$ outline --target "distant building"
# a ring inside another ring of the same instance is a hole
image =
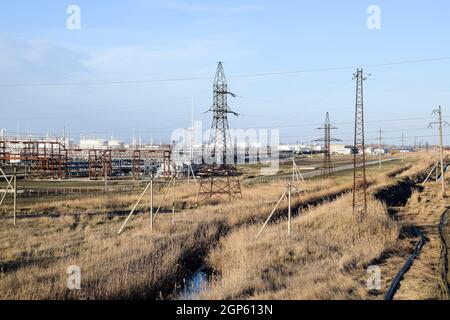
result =
[[[381,148],[383,149],[376,148],[374,150],[373,148],[373,153],[378,155],[381,154],[386,154],[388,153],[387,149]]]
[[[107,148],[108,144],[108,143],[105,139],[89,138],[82,138],[80,141],[79,147],[82,149],[103,149]]]
[[[124,148],[124,142],[119,140],[113,139],[107,141],[107,146],[112,149],[120,149]]]
[[[280,144],[278,150],[281,152],[295,152],[299,150],[299,149],[298,145],[284,144]]]
[[[413,148],[398,148],[397,151],[401,153],[408,153],[415,152],[417,151]]]
[[[330,152],[334,154],[348,155],[352,154],[352,147],[344,144],[334,144],[330,145]]]

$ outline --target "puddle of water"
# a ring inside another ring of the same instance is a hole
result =
[[[209,282],[209,277],[207,273],[201,270],[198,270],[192,274],[190,278],[187,279],[184,286],[181,291],[179,298],[181,300],[193,300],[198,294],[207,289]]]

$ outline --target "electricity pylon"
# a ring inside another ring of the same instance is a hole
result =
[[[324,130],[324,134],[325,134],[324,138],[315,140],[316,141],[323,141],[324,143],[324,157],[322,169],[322,174],[324,178],[326,178],[330,177],[333,171],[333,167],[331,159],[331,141],[340,141],[342,140],[332,138],[331,135],[331,130],[337,129],[336,127],[332,126],[330,122],[329,114],[327,111],[324,127],[318,128],[320,130]]]
[[[206,164],[203,156],[203,163],[199,171],[199,175],[201,178],[199,191],[197,199],[197,205],[204,201],[211,198],[215,198],[225,201],[230,201],[234,198],[241,198],[242,194],[237,170],[234,164],[234,155],[228,120],[228,114],[239,115],[229,108],[227,99],[228,95],[235,97],[233,93],[229,92],[222,64],[219,61],[213,87],[214,99],[212,108],[209,111],[213,113],[213,118],[209,143],[205,150],[209,160]]]
[[[364,98],[363,83],[367,78],[364,76],[363,69],[357,69],[357,71],[354,75],[354,81],[356,78],[356,97],[355,120],[354,145],[353,151],[354,155],[354,168],[353,191],[353,213],[360,218],[364,217],[367,213],[367,191],[366,168],[365,146],[364,129]]]

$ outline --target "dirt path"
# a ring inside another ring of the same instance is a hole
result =
[[[411,242],[407,251],[412,252],[414,246],[418,239],[410,236],[412,235],[408,232],[413,226],[421,231],[427,240],[422,249],[420,254],[402,280],[399,288],[394,297],[395,300],[435,300],[448,299],[448,288],[446,283],[443,278],[445,266],[442,252],[446,252],[443,243],[440,232],[440,226],[442,214],[445,210],[444,203],[438,196],[437,186],[433,185],[429,185],[420,193],[415,193],[404,208],[399,209],[398,216],[403,226],[403,232],[404,238],[402,241],[405,246],[405,240]],[[401,270],[398,265],[397,270]]]
[[[450,235],[448,225],[448,220],[450,212],[450,209],[447,209],[441,217],[439,228],[440,235],[441,241],[441,252],[442,274],[442,285],[445,291],[448,300],[450,297],[450,292],[449,269],[449,241]]]

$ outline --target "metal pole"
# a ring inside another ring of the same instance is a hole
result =
[[[404,162],[404,156],[405,158],[404,152],[405,154],[404,145],[404,135],[402,132],[402,152],[401,150],[402,154],[402,162]]]
[[[14,194],[13,192],[14,198],[14,226],[16,226],[16,222],[17,204],[17,170],[15,166],[13,172],[14,178],[13,182],[14,188]]]
[[[354,79],[356,79],[356,98],[355,119],[354,148],[353,152],[354,154],[353,165],[354,169],[353,178],[353,213],[361,219],[363,217],[367,214],[367,190],[366,167],[365,140],[364,133],[364,105],[363,84],[366,78],[362,69],[358,69],[356,74],[354,75]]]
[[[150,229],[153,233],[153,204],[154,200],[153,191],[153,176],[152,176],[150,184]]]
[[[443,139],[443,133],[442,114],[442,110],[441,106],[439,106],[438,113],[439,117],[439,121],[440,147],[440,153],[441,171],[442,187],[443,197],[445,197],[445,181],[444,162],[444,158]]]
[[[379,154],[380,152],[379,159],[379,169],[383,168],[382,167],[382,160],[383,156],[382,155],[382,131],[380,127],[379,136]]]
[[[104,173],[104,191],[106,194],[107,190],[108,183],[107,180],[107,168],[105,164]]]
[[[174,179],[173,188],[173,196],[172,213],[172,225],[176,224],[175,223],[175,209],[176,193],[176,183]]]
[[[288,187],[288,236],[292,235],[291,234],[291,191],[292,187],[291,182],[289,182]]]

